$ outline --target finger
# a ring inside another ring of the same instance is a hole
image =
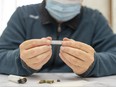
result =
[[[45,39],[52,40],[52,37],[48,36],[49,37],[44,37],[40,39]]]
[[[73,41],[73,40],[66,37],[62,40],[65,41]]]
[[[75,58],[75,57],[63,52],[60,53],[66,58],[67,62],[68,61],[72,64],[76,66],[82,67],[83,66],[85,62],[84,62],[79,59]]]
[[[69,62],[66,57],[65,57],[60,53],[59,55],[64,62],[65,63],[72,69],[74,73],[81,74],[82,74],[83,68],[79,67],[81,66],[76,66]]]
[[[52,51],[45,59],[45,60],[42,61],[42,63],[43,65],[47,63],[50,59],[52,55]]]
[[[41,64],[42,61],[46,58],[47,58],[47,56],[51,55],[51,51],[47,51],[47,52],[37,56],[37,57],[27,60],[32,64],[37,64],[35,63]]]
[[[60,57],[66,65],[68,65],[72,70],[76,68],[80,68],[78,67],[76,67],[67,60],[62,54],[61,52],[59,55]]]
[[[52,40],[52,37],[47,37],[48,40]]]
[[[52,49],[50,52],[51,52],[46,58],[42,58],[39,62],[35,63],[31,60],[31,59],[26,62],[29,67],[31,67],[31,68],[36,70],[41,69],[41,68],[44,64],[48,62],[48,61],[51,57],[52,53]]]
[[[71,41],[67,38],[63,38],[63,41]]]
[[[86,61],[88,58],[88,54],[85,52],[81,50],[69,47],[65,47],[61,46],[61,51],[62,51],[71,55],[78,59],[80,59],[82,61]]]
[[[71,41],[63,41],[62,46],[67,46],[79,49],[84,51],[88,53],[90,53],[94,52],[94,50],[91,46],[81,42],[78,42],[73,40]]]
[[[25,50],[35,47],[45,45],[50,45],[51,43],[51,41],[46,39],[31,39],[33,40],[28,40],[24,42],[22,42],[24,43],[20,45],[21,50],[22,49],[27,49]]]
[[[47,57],[42,60],[41,61],[40,65],[39,63],[35,63],[34,65],[35,67],[42,66],[47,63],[50,59],[52,54],[49,54]]]
[[[46,52],[50,50],[51,50],[51,46],[45,46],[47,45],[43,46],[37,47],[31,49],[25,50],[23,54],[20,56],[23,58],[31,58],[36,57],[36,56]]]

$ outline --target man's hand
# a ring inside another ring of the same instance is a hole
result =
[[[46,64],[51,57],[52,53],[51,46],[51,39],[49,36],[48,38],[36,39],[28,40],[24,42],[20,45],[20,58],[31,68],[35,70],[37,70],[41,68],[44,64]]]
[[[71,39],[65,38],[64,37],[60,51],[60,54],[59,54],[61,58],[76,74],[82,74],[87,71],[90,66],[91,66],[94,61],[94,56],[95,50],[90,46],[84,43],[75,41]]]

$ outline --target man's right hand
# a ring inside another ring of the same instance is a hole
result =
[[[47,37],[49,38],[36,39],[28,40],[24,42],[20,45],[20,58],[31,68],[35,70],[37,70],[41,69],[43,65],[47,63],[51,57],[52,53],[51,44],[51,39],[53,38]]]

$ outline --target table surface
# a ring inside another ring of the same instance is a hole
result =
[[[33,74],[32,76],[27,77],[27,82],[24,84],[20,84],[12,82],[8,80],[8,75],[4,75],[0,74],[0,87],[116,87],[116,76],[98,77],[100,78],[84,78],[80,77],[73,73],[35,73],[37,74]],[[52,80],[56,80],[58,79],[62,82],[56,82],[52,84],[41,84],[37,83],[40,81],[38,80],[44,80],[42,79],[50,80],[48,79]]]

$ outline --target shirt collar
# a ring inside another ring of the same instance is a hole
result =
[[[45,6],[46,4],[44,0],[39,6],[40,19],[42,23],[43,24],[47,24],[52,23],[56,25],[58,25],[57,21],[52,17],[50,15],[46,9]],[[76,17],[75,17],[69,21],[63,23],[63,25],[70,27],[72,29],[77,29],[77,28],[79,25],[81,21],[83,10],[82,11],[83,6],[81,9],[80,15],[79,13]]]

